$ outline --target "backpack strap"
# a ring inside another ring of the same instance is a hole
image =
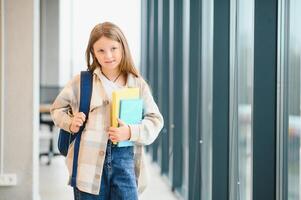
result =
[[[80,128],[75,139],[74,146],[73,166],[71,180],[71,185],[72,187],[76,187],[77,166],[78,162],[79,147],[80,147],[81,134],[84,129],[89,116],[90,104],[92,94],[93,76],[92,72],[88,71],[83,71],[81,72],[80,85],[80,103],[79,112],[83,112],[86,116],[86,119],[84,123]]]

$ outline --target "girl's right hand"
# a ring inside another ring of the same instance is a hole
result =
[[[79,113],[75,113],[72,119],[72,121],[69,128],[72,133],[76,133],[78,132],[80,128],[83,124],[85,122],[86,118],[85,114],[82,112],[77,112]]]

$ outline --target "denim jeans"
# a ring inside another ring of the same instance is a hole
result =
[[[109,139],[107,147],[106,154],[101,181],[101,186],[99,195],[95,195],[80,191],[76,188],[74,188],[74,199],[77,200],[138,200],[137,186],[134,168],[134,156],[133,147],[116,147]]]

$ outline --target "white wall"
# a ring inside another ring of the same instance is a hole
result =
[[[38,72],[39,24],[39,0],[25,0],[21,1],[15,0],[2,0],[4,8],[1,12],[1,17],[4,23],[1,29],[1,34],[4,34],[1,49],[2,54],[1,73],[4,80],[1,80],[1,90],[3,104],[1,108],[2,123],[1,124],[1,132],[3,140],[1,143],[1,155],[4,155],[1,159],[1,170],[4,174],[11,173],[16,174],[18,183],[14,186],[0,186],[0,200],[20,200],[18,199],[34,200],[38,199],[38,173],[39,169],[38,154],[38,100],[39,95]]]

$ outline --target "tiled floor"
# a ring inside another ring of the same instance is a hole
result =
[[[41,159],[40,166],[40,194],[41,200],[73,200],[73,195],[72,188],[67,185],[67,170],[64,161],[64,157],[58,156],[52,159],[51,165],[46,165],[47,160],[45,157]],[[149,170],[150,174],[149,178],[149,184],[146,190],[139,198],[141,200],[177,200],[177,197],[172,193],[170,188],[164,179],[160,176],[159,169],[156,164],[154,164],[151,162],[149,157],[147,157],[147,161],[149,164]],[[43,144],[42,140],[40,144]]]

